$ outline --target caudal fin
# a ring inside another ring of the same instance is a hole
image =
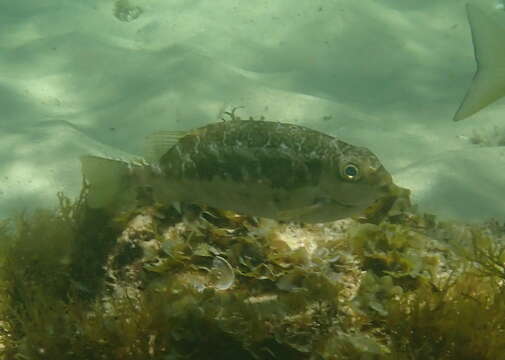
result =
[[[95,156],[84,156],[80,157],[82,173],[89,187],[87,199],[88,206],[92,208],[100,208],[111,209],[117,206],[121,206],[128,202],[135,203],[135,196],[132,176],[129,164],[125,161],[103,158]]]
[[[505,95],[505,27],[498,23],[490,16],[488,16],[482,11],[473,5],[467,4],[466,8],[471,30],[477,69],[472,82],[459,108],[454,116],[453,120],[458,121],[468,117]]]

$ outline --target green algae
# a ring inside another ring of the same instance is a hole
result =
[[[200,220],[187,222],[174,208],[148,204],[114,218],[105,213],[87,208],[85,188],[79,199],[73,203],[60,194],[60,207],[54,211],[43,210],[17,216],[0,223],[1,260],[0,265],[0,348],[3,359],[411,359],[502,359],[505,348],[505,241],[505,225],[497,221],[476,225],[440,222],[432,215],[418,214],[407,207],[376,206],[381,212],[357,220],[349,219],[323,225],[285,224],[252,218],[214,209],[202,209]]]

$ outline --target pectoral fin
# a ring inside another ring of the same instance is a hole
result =
[[[300,208],[293,209],[281,211],[278,214],[278,220],[286,221],[290,221],[299,219],[311,214],[317,211],[322,208],[323,205],[324,207],[324,203],[319,202],[312,205]]]

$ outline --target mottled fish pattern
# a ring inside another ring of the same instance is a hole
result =
[[[363,210],[376,200],[390,192],[393,186],[391,177],[374,154],[365,148],[351,145],[326,134],[298,125],[267,121],[234,119],[204,126],[175,137],[170,133],[159,133],[157,137],[162,142],[165,135],[171,139],[156,161],[151,164],[143,163],[135,165],[115,162],[95,157],[85,157],[81,159],[85,176],[97,195],[93,197],[96,206],[105,206],[103,198],[108,200],[130,193],[133,186],[152,186],[155,199],[161,202],[187,202],[207,205],[251,215],[291,221],[320,222],[329,221],[353,215]]]
[[[192,131],[180,139],[160,160],[160,164],[169,176],[182,180],[187,179],[210,181],[215,177],[241,182],[268,181],[271,188],[283,188],[289,190],[308,185],[317,186],[324,166],[338,168],[340,155],[349,149],[350,145],[326,134],[301,126],[277,122],[250,120],[233,120],[205,126]],[[370,156],[370,151],[363,149],[366,156]],[[381,166],[377,159],[375,166],[377,169]]]

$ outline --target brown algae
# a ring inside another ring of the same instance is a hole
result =
[[[257,219],[209,208],[203,209],[201,221],[185,222],[174,208],[154,206],[142,207],[112,219],[106,213],[87,208],[85,190],[74,204],[60,194],[60,209],[18,216],[0,224],[2,258],[0,272],[0,340],[3,359],[364,359],[503,359],[505,346],[505,261],[504,224],[497,222],[479,225],[467,225],[440,222],[433,216],[403,210],[370,217],[373,221],[348,219],[326,224],[289,224]]]

